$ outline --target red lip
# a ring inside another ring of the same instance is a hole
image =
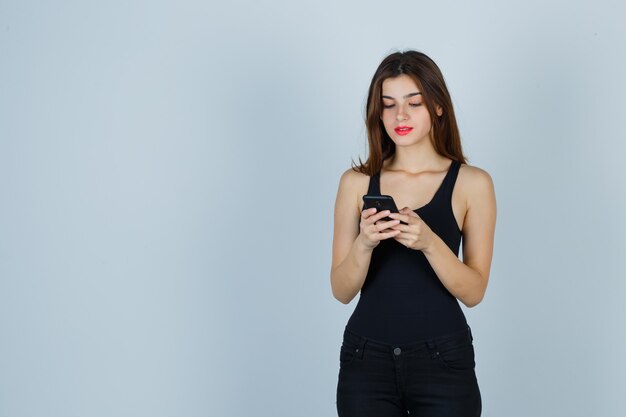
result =
[[[399,126],[394,129],[394,131],[399,135],[405,135],[412,131],[412,128],[407,126]]]

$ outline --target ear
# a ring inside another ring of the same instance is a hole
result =
[[[442,116],[443,112],[443,110],[441,106],[437,105],[436,106],[436,112],[438,116]]]

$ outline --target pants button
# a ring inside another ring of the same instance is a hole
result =
[[[396,356],[401,354],[401,349],[397,347],[397,348],[394,349],[394,353]]]

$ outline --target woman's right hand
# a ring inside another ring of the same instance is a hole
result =
[[[390,238],[400,233],[400,230],[387,230],[389,227],[394,226],[400,223],[400,220],[382,221],[380,220],[390,214],[390,210],[384,210],[377,213],[375,208],[370,208],[361,212],[360,229],[360,235],[362,238],[364,244],[370,249],[374,249],[380,242],[382,240]]]

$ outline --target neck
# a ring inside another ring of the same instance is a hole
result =
[[[436,171],[440,170],[443,163],[449,160],[438,154],[427,137],[423,140],[410,146],[396,146],[394,155],[386,161],[385,169],[392,171],[403,171],[409,173],[418,173],[426,171]]]

